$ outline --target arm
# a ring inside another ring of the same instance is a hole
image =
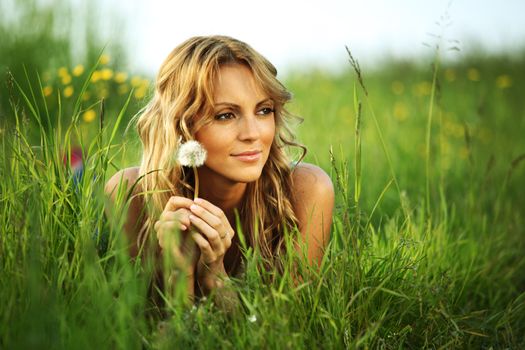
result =
[[[235,233],[222,210],[211,203],[201,198],[196,198],[194,203],[190,208],[191,212],[190,219],[193,230],[191,233],[192,238],[200,250],[200,256],[197,263],[196,270],[196,279],[200,292],[204,295],[212,294],[214,301],[220,309],[230,313],[238,311],[240,306],[240,302],[236,293],[231,287],[227,273],[224,267],[224,257],[227,250],[231,247],[233,237]]]
[[[323,256],[325,247],[328,243],[329,239],[334,203],[334,192],[333,185],[329,176],[320,167],[305,163],[301,163],[294,169],[293,176],[293,191],[295,196],[292,203],[296,215],[299,223],[299,229],[301,233],[301,237],[307,248],[307,257],[310,264],[320,264]],[[301,249],[299,245],[296,249]]]
[[[158,248],[164,248],[171,252],[172,261],[177,267],[167,276],[166,282],[171,289],[175,286],[180,271],[187,277],[188,295],[192,299],[194,278],[191,265],[185,262],[191,259],[192,249],[183,243],[180,247],[174,244],[173,233],[184,222],[189,225],[187,217],[189,212],[185,207],[191,205],[192,201],[179,197],[171,197],[159,219],[155,224],[155,231],[158,241],[158,246],[148,246],[144,253],[155,261],[155,278],[159,284],[162,279],[162,249],[159,254]],[[146,214],[143,199],[140,195],[140,186],[133,187],[139,176],[139,167],[122,169],[107,181],[105,188],[105,192],[111,203],[105,207],[105,213],[108,218],[118,222],[120,218],[114,218],[115,215],[125,215],[123,230],[129,241],[129,255],[135,259],[143,247],[139,247],[138,236],[145,222]],[[124,212],[116,212],[116,208],[125,202],[115,206],[115,201],[123,201],[127,199],[128,195],[132,195],[129,205]]]
[[[115,201],[117,201],[119,192],[123,191],[123,199],[124,201],[138,177],[138,167],[121,170],[112,176],[107,182],[105,186],[105,195],[110,199],[110,204],[105,206],[105,214],[111,221],[117,213],[115,213]],[[129,252],[133,259],[137,256],[139,248],[137,242],[138,234],[144,222],[144,216],[142,215],[143,205],[142,201],[139,196],[133,196],[130,203],[129,207],[125,213],[126,217],[123,227],[125,233],[130,243]]]

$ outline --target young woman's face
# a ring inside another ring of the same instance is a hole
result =
[[[213,120],[198,130],[195,137],[204,147],[208,153],[205,165],[198,170],[205,177],[213,177],[217,180],[226,180],[230,182],[240,182],[245,183],[257,180],[260,176],[268,157],[275,133],[274,103],[256,82],[250,69],[240,64],[228,64],[222,66],[215,80],[214,109]]]

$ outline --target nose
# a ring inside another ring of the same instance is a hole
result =
[[[250,115],[242,118],[239,124],[239,129],[238,138],[243,141],[252,141],[258,139],[260,135],[259,125],[258,124],[257,117],[254,115]]]

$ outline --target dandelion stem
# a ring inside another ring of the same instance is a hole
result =
[[[196,166],[192,166],[193,170],[195,179],[195,185],[194,196],[194,200],[198,198],[199,186],[199,180],[197,168]]]

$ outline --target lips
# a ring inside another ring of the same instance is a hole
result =
[[[249,156],[254,155],[260,153],[261,153],[261,151],[255,150],[251,151],[246,151],[241,153],[233,154],[231,155],[234,156]]]
[[[240,153],[232,154],[233,157],[241,161],[246,162],[252,162],[257,161],[261,158],[262,152],[257,150],[252,150],[254,151],[247,151]]]

